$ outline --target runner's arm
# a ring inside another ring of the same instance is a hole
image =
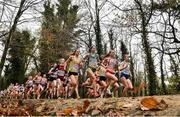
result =
[[[89,54],[86,54],[82,61],[85,62],[86,62],[89,57]]]
[[[121,71],[127,67],[127,65],[123,63],[124,64],[121,64],[118,68],[119,71]]]

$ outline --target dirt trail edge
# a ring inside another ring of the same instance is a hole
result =
[[[79,116],[84,115],[103,116],[101,115],[110,116],[180,116],[180,95],[168,95],[164,96],[152,96],[158,101],[164,100],[168,106],[167,108],[160,110],[151,110],[145,111],[141,110],[140,105],[140,103],[142,99],[150,97],[151,96],[141,97],[131,97],[109,98],[87,99],[72,99],[64,100],[66,99],[46,100],[45,99],[39,100],[32,100],[34,99],[26,100],[18,100],[0,99],[0,115],[7,115],[11,116],[15,115],[26,116],[31,115],[35,116],[46,115],[56,116],[54,115],[61,116]]]

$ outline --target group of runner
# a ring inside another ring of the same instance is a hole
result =
[[[36,99],[42,98],[41,97],[44,93],[46,97],[51,98],[64,98],[72,97],[73,92],[75,92],[77,98],[79,99],[80,97],[78,89],[79,86],[85,88],[87,88],[87,94],[89,97],[93,97],[95,98],[100,97],[102,98],[112,94],[112,89],[115,91],[113,91],[115,94],[118,90],[120,86],[118,81],[120,81],[123,86],[123,90],[121,96],[125,96],[128,90],[132,90],[133,88],[132,84],[129,78],[130,78],[130,69],[129,58],[128,54],[124,54],[124,61],[120,62],[116,57],[115,52],[114,50],[110,50],[108,54],[104,56],[99,57],[97,53],[96,54],[96,49],[95,47],[91,47],[89,53],[84,56],[86,57],[80,57],[80,51],[81,50],[77,49],[71,54],[67,60],[63,59],[65,58],[61,58],[60,57],[58,65],[57,63],[54,64],[47,74],[38,73],[35,77],[29,76],[27,81],[25,85],[24,96],[26,98],[30,98],[33,93]],[[81,73],[81,69],[87,64],[87,68],[85,72],[85,75],[87,79],[81,84],[79,84],[79,80]]]
[[[0,98],[16,98],[17,99],[19,97],[24,97],[24,94],[25,88],[24,84],[19,84],[17,83],[13,84],[11,83],[6,90],[4,90],[0,91]]]

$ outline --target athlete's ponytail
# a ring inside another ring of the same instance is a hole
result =
[[[76,49],[75,49],[71,55],[75,56],[77,51],[80,49],[78,48]]]
[[[110,50],[104,57],[104,58],[109,57],[112,51],[114,51],[114,49]]]

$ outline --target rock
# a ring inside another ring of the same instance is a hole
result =
[[[102,112],[98,110],[93,110],[91,114],[92,116],[96,116],[100,114]]]

